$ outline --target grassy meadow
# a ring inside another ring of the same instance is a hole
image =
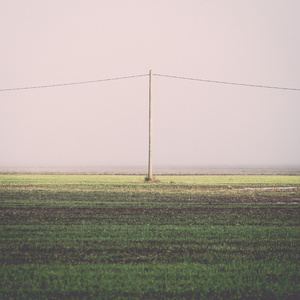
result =
[[[101,175],[9,175],[1,174],[0,182],[0,299],[127,299],[299,299],[299,290],[300,176],[213,175],[207,176],[158,176],[160,182],[146,183],[143,176]]]

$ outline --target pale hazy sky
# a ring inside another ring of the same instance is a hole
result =
[[[214,80],[264,85],[300,88],[300,0],[294,0],[116,0],[0,0],[0,89],[93,80],[149,73],[150,68],[155,73]],[[103,82],[91,84],[41,89],[0,92],[0,166],[31,166],[146,165],[148,153],[148,76],[126,80]],[[259,165],[300,164],[300,92],[225,85],[160,77],[154,76],[153,82],[153,165]]]

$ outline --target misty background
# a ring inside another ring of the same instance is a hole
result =
[[[300,17],[300,2],[296,0],[243,1],[159,0],[101,0],[25,1],[12,0],[1,2],[0,17],[1,50],[0,61],[0,89],[16,88],[103,79],[152,73],[222,81],[294,88],[300,88]],[[0,91],[0,167],[21,166],[146,166],[148,161],[148,85],[149,77],[144,77],[61,87],[10,91]],[[152,85],[153,109],[153,166],[262,166],[300,165],[300,91],[294,91],[237,86],[153,76]]]

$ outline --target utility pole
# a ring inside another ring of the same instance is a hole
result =
[[[148,180],[151,181],[153,177],[152,174],[152,70],[150,70],[149,73],[149,152],[148,171]]]

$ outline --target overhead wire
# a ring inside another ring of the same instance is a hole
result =
[[[171,78],[180,79],[197,81],[213,83],[220,84],[234,85],[241,86],[252,87],[261,88],[276,89],[285,90],[300,91],[300,88],[293,88],[283,87],[273,86],[259,85],[251,84],[239,83],[222,81],[210,80],[205,79],[193,78],[177,76],[170,75],[158,74],[153,73],[153,74],[151,75],[156,76]]]
[[[149,76],[149,74],[139,74],[141,75],[136,75],[120,77],[111,78],[95,80],[66,83],[63,83],[47,85],[33,86],[23,87],[0,89],[0,92],[12,91],[25,90],[35,89],[48,88],[66,86],[86,84],[97,83],[101,82],[118,80],[129,79],[138,77],[142,77]],[[205,79],[186,77],[154,73],[151,75],[156,76],[170,78],[186,80],[198,81],[218,84],[222,84],[240,86],[260,88],[274,89],[283,90],[296,91],[300,91],[300,88],[279,87],[277,86],[258,85],[254,84],[241,83],[222,81],[211,80]]]
[[[88,84],[102,82],[107,81],[120,80],[133,78],[147,76],[150,74],[142,74],[140,75],[136,75],[121,77],[112,78],[95,80],[87,81],[76,82],[68,83],[63,83],[47,85],[34,86],[24,87],[12,88],[4,89],[0,89],[0,92],[9,91],[25,90],[34,89],[48,88],[64,86],[77,85],[84,84]]]

